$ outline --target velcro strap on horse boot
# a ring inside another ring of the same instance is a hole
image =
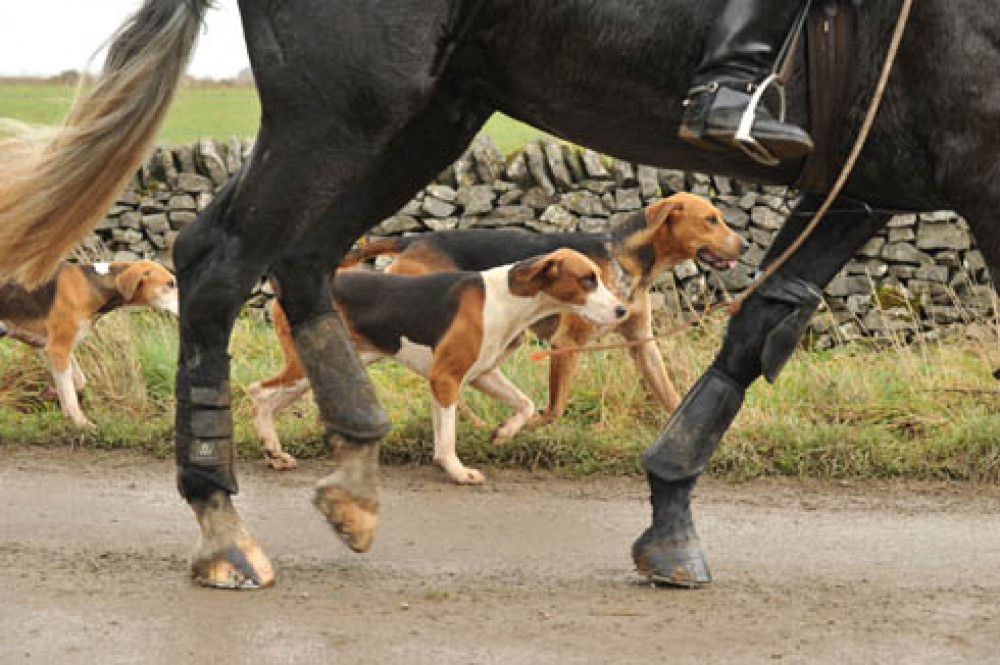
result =
[[[690,478],[701,474],[722,436],[730,425],[742,406],[745,390],[741,385],[719,370],[710,367],[688,393],[659,437],[642,455],[642,462],[646,470],[660,479],[668,482]]]
[[[176,456],[181,494],[190,500],[193,494],[204,494],[208,488],[203,487],[204,482],[233,494],[239,492],[235,477],[229,375],[229,357],[224,357],[210,362],[203,362],[197,369],[178,372],[176,390],[177,397],[176,418]]]
[[[322,419],[329,430],[355,442],[366,442],[381,439],[389,430],[391,425],[375,394],[374,388],[361,362],[338,313],[329,311],[293,327],[292,336],[297,351],[309,378]]]
[[[761,354],[762,372],[768,382],[773,383],[791,356],[805,331],[813,314],[822,300],[821,290],[810,283],[798,278],[786,278],[774,275],[763,283],[755,294],[768,301],[779,302],[792,307],[792,311],[781,320],[768,334],[765,340]]]

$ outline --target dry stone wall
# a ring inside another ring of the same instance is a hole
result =
[[[751,242],[751,248],[733,271],[718,273],[687,260],[659,279],[662,306],[687,312],[747,288],[762,256],[795,201],[796,193],[783,187],[762,186],[720,177],[630,164],[553,141],[532,142],[509,159],[486,138],[481,136],[468,151],[396,214],[380,223],[371,233],[381,236],[421,233],[458,228],[506,228],[526,232],[605,231],[623,217],[674,192],[687,191],[710,199],[722,210],[729,224]],[[813,343],[822,348],[864,337],[893,336],[898,339],[944,335],[948,326],[993,315],[993,298],[986,266],[968,231],[967,223],[949,211],[895,216],[886,229],[866,245],[827,287],[825,306],[812,322]],[[158,148],[95,232],[92,241],[100,240],[118,259],[155,258],[169,264],[169,249],[178,232],[193,221],[232,174],[236,173],[253,148],[251,142],[233,139],[225,143],[205,139],[194,145]]]

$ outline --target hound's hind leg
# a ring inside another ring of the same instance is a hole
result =
[[[513,411],[506,421],[494,430],[491,436],[491,444],[496,445],[501,445],[518,433],[535,415],[535,406],[532,400],[519,390],[497,367],[490,371],[476,378],[471,384],[475,388],[509,406]]]
[[[275,425],[275,419],[279,412],[285,409],[303,396],[309,389],[309,382],[292,340],[291,328],[279,302],[274,300],[271,308],[273,324],[285,361],[285,367],[273,378],[251,384],[247,391],[253,402],[253,417],[256,430],[261,439],[269,467],[279,470],[296,468],[296,461],[293,456],[283,451]]]

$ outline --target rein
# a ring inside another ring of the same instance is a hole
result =
[[[902,0],[902,5],[892,38],[872,100],[852,150],[830,192],[809,223],[798,236],[751,284],[741,295],[731,302],[720,302],[709,307],[705,312],[706,317],[715,311],[726,306],[729,316],[736,314],[744,303],[760,286],[783,266],[815,231],[837,198],[851,175],[868,137],[881,104],[908,22],[913,0]],[[586,346],[566,347],[533,352],[529,357],[537,361],[549,357],[579,352],[630,348],[643,345],[662,337],[672,335],[694,325],[696,321],[690,321],[673,328],[662,334],[628,342]]]

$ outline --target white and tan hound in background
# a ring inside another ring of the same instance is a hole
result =
[[[78,394],[84,387],[86,380],[73,354],[74,349],[83,340],[96,318],[119,307],[147,306],[177,315],[178,309],[178,291],[174,276],[165,268],[151,260],[85,264],[61,263],[52,279],[34,290],[28,290],[15,283],[0,286],[0,333],[38,348],[44,349],[54,381],[61,408],[67,417],[78,427],[94,427],[80,409]]]

